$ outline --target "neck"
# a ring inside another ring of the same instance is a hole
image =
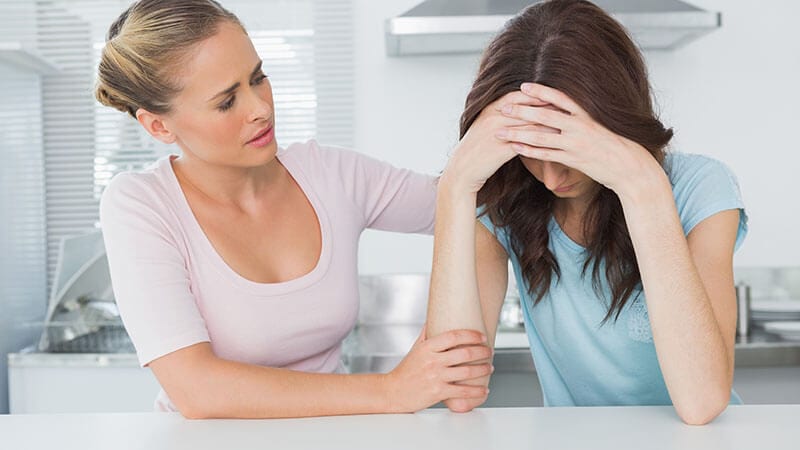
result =
[[[283,181],[286,172],[276,157],[264,165],[253,167],[240,167],[212,164],[185,153],[183,155],[172,160],[173,170],[184,189],[190,189],[212,202],[227,206],[233,206],[247,210],[248,206],[264,199],[264,193],[272,191]]]
[[[586,211],[587,210],[591,199],[588,196],[584,198],[578,198],[556,199],[553,206],[553,214],[560,223],[579,221],[577,222],[582,222]]]
[[[556,199],[553,206],[553,216],[562,230],[572,239],[582,245],[586,245],[586,241],[584,238],[584,221],[586,212],[592,199],[594,198],[596,191],[574,198]]]

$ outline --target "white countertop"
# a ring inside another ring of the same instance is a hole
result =
[[[687,426],[678,419],[672,407],[512,408],[495,408],[479,409],[467,414],[455,414],[445,410],[431,409],[415,414],[329,417],[301,419],[259,420],[221,420],[189,421],[176,414],[168,413],[67,415],[0,415],[0,448],[86,450],[98,449],[197,450],[209,449],[354,450],[361,449],[380,450],[404,449],[509,450],[534,448],[544,450],[572,449],[613,450],[640,449],[723,450],[796,450],[800,448],[800,435],[796,432],[800,419],[800,405],[751,405],[730,407],[711,424],[700,427]]]

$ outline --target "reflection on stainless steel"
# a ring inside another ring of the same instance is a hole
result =
[[[519,331],[524,329],[524,325],[523,312],[519,296],[517,295],[509,295],[505,300],[501,310],[498,327],[498,330],[511,331]]]
[[[751,291],[750,286],[743,282],[741,282],[736,285],[737,311],[737,335],[739,336],[746,337],[750,331],[751,321]]]
[[[389,372],[400,362],[418,336],[424,321],[429,279],[427,275],[381,275],[362,277],[361,300],[361,313],[359,323],[345,341],[343,351],[344,362],[352,372]],[[759,321],[751,321],[752,326],[746,336],[736,337],[736,367],[800,365],[800,342],[785,340],[776,335],[765,332]],[[534,372],[534,367],[529,348],[496,348],[494,363],[497,372]],[[744,270],[742,278],[750,284],[754,294],[765,291],[765,286],[752,283],[751,279],[760,280],[766,279],[797,280],[787,284],[790,289],[797,288],[800,294],[800,270],[785,271],[781,274],[769,273],[760,273],[756,270]],[[509,325],[520,318],[513,308],[516,298],[510,291],[503,309],[512,319],[506,318]],[[525,333],[519,326],[504,326],[500,325],[499,332]]]
[[[376,324],[421,324],[425,322],[428,295],[430,280],[429,274],[414,274],[368,275],[361,276],[359,280],[360,304],[358,323],[367,325]]]
[[[379,326],[358,326],[347,338],[344,353],[344,363],[352,373],[373,373],[390,371],[399,363],[411,347],[421,330],[421,326],[405,325],[383,325]],[[786,341],[755,326],[748,337],[737,338],[735,358],[736,367],[791,366],[800,365],[800,341]],[[493,363],[497,372],[534,372],[535,370],[530,349],[526,348],[496,348]]]
[[[800,300],[800,267],[736,267],[734,271],[737,283],[745,283],[751,287],[751,299],[756,300],[766,299],[775,300]]]
[[[343,343],[343,360],[352,372],[388,372],[400,362],[418,337],[425,319],[428,294],[429,274],[363,275],[360,281],[361,307],[357,326]],[[105,353],[119,353],[119,357],[134,352],[132,344],[111,310],[89,312],[89,309],[114,307],[114,303],[91,301],[87,297],[82,300],[64,301],[67,310],[81,304],[88,308],[82,322],[53,320],[43,336],[48,344],[39,351],[58,352]],[[790,341],[765,331],[760,321],[753,321],[748,335],[737,337],[736,367],[800,365],[800,341]],[[740,279],[750,284],[754,299],[765,292],[780,293],[786,296],[800,294],[800,269],[791,270],[743,271]],[[534,370],[529,348],[496,348],[494,362],[497,372],[528,372]],[[501,326],[498,331],[519,337],[525,331],[518,326]],[[766,287],[758,281],[787,282],[783,287]],[[104,318],[105,322],[85,320],[89,315]],[[59,326],[72,326],[72,331],[56,331]],[[58,344],[50,337],[58,337],[59,332],[63,338]],[[514,295],[510,295],[506,302],[514,303]],[[509,318],[508,324],[515,322]],[[512,308],[505,306],[507,312]]]
[[[134,351],[133,346],[122,324],[116,304],[112,302],[91,299],[87,297],[81,297],[68,300],[57,305],[46,324],[38,346],[40,351],[56,353],[117,353]]]
[[[46,318],[38,345],[38,351],[56,353],[112,353],[133,352],[133,347],[123,327],[113,295],[109,270],[101,235],[97,230],[88,234],[64,239],[61,244],[55,278]]]

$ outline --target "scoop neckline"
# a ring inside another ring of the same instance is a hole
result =
[[[174,171],[172,161],[179,155],[170,154],[161,159],[160,164],[164,169],[169,187],[178,200],[179,215],[183,223],[190,228],[190,233],[197,237],[203,252],[209,259],[207,260],[222,276],[231,281],[232,285],[253,294],[259,295],[278,295],[304,289],[318,282],[325,274],[329,268],[331,256],[331,242],[329,218],[311,184],[300,167],[290,167],[285,157],[286,152],[282,150],[277,153],[276,158],[286,169],[288,173],[297,184],[312,207],[316,216],[320,228],[321,242],[321,251],[315,266],[312,270],[305,274],[293,279],[276,283],[262,283],[245,278],[228,265],[214,247],[197,220],[191,208]]]
[[[555,235],[555,237],[562,241],[567,247],[576,252],[583,252],[587,249],[576,242],[565,233],[558,223],[554,216],[551,215],[550,220],[550,229],[551,233]]]

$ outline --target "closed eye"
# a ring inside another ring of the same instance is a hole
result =
[[[262,72],[261,71],[251,82],[252,85],[257,85],[263,83],[268,77],[267,75]]]
[[[230,110],[233,106],[235,101],[236,96],[232,95],[231,97],[217,107],[217,109],[223,112]],[[259,85],[263,83],[268,77],[264,72],[258,74],[255,78],[251,80],[251,85]]]
[[[229,110],[233,106],[235,99],[235,95],[232,95],[230,98],[218,106],[218,109],[223,112]]]

